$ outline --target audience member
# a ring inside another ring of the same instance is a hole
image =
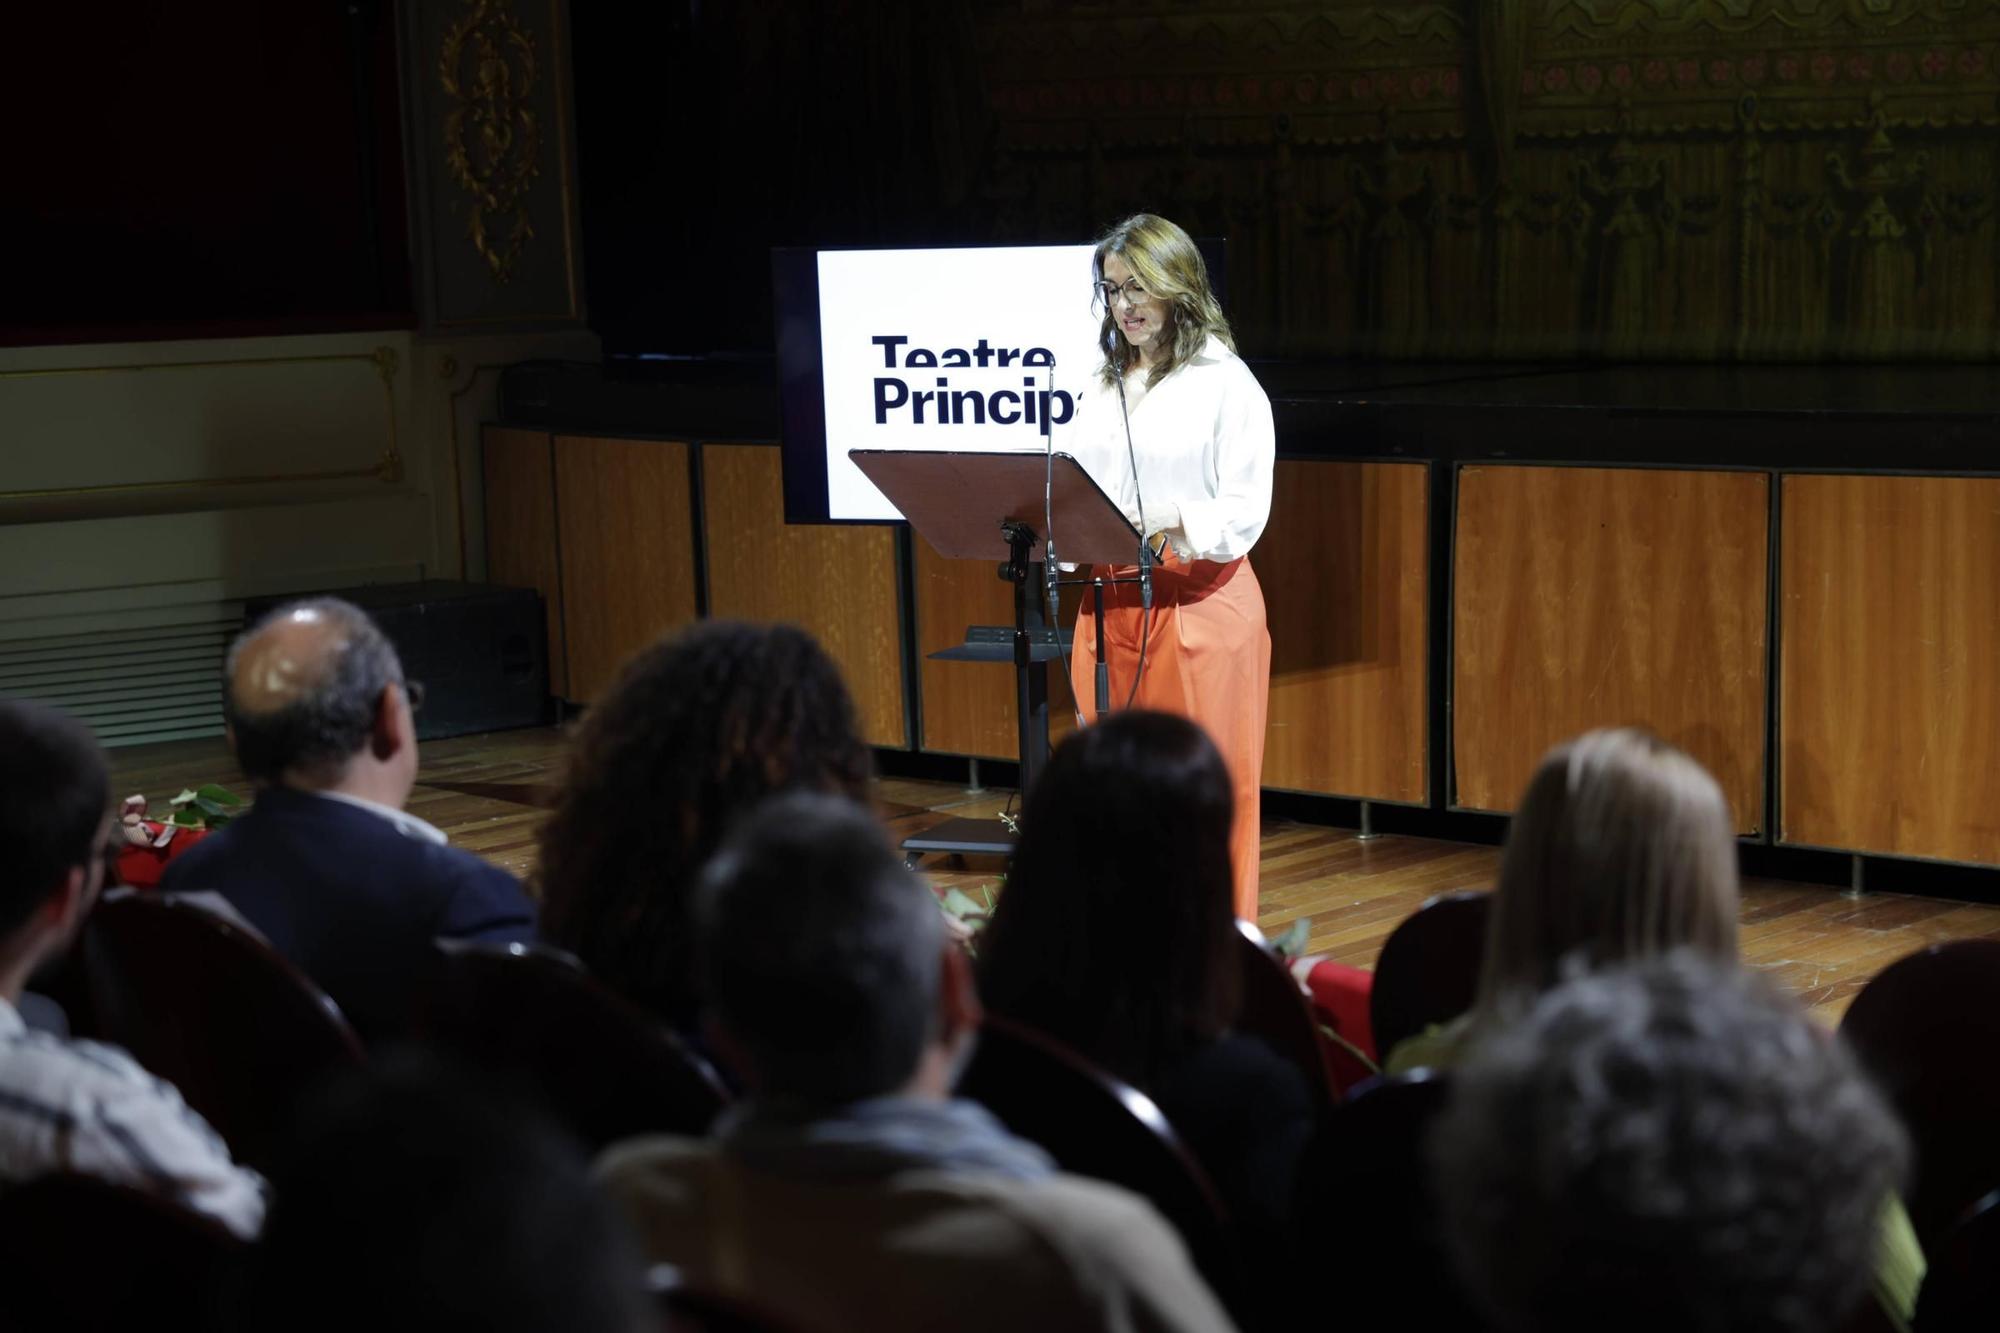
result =
[[[809,635],[791,626],[709,620],[655,643],[631,659],[609,691],[591,707],[575,736],[557,807],[540,832],[539,884],[547,939],[577,955],[600,981],[688,1033],[696,1016],[687,899],[691,884],[736,817],[767,795],[798,787],[866,799],[872,764],[838,668]]]
[[[949,1096],[980,1016],[966,957],[948,938],[934,896],[903,867],[868,811],[840,797],[795,793],[758,808],[717,852],[698,893],[695,913],[710,1038],[741,1076],[749,1095],[720,1125],[715,1143],[644,1139],[611,1149],[600,1170],[636,1220],[652,1257],[680,1267],[696,1285],[756,1299],[805,1326],[828,1330],[1224,1329],[1230,1324],[1170,1227],[1141,1200],[1110,1185],[1059,1175],[1040,1150],[1012,1136],[981,1108]]]
[[[166,893],[213,891],[328,992],[365,1038],[391,1037],[402,1030],[438,937],[507,941],[532,938],[534,911],[512,875],[447,844],[444,833],[402,809],[415,781],[419,756],[412,715],[422,693],[405,678],[393,647],[362,610],[333,598],[283,606],[236,640],[226,661],[226,718],[237,761],[259,788],[252,809],[168,864],[161,886]]]
[[[277,1200],[253,1261],[240,1323],[244,1329],[339,1333],[357,1329],[487,1333],[640,1333],[655,1326],[636,1242],[615,1207],[592,1182],[582,1151],[522,1105],[429,1063],[405,1055],[343,1077],[307,1109],[272,1175]]]
[[[212,1215],[241,1235],[254,1235],[264,1215],[263,1181],[235,1165],[222,1141],[170,1086],[150,1076],[123,1050],[27,1030],[16,1007],[30,978],[67,951],[102,886],[114,828],[107,767],[96,742],[82,726],[51,709],[0,699],[0,812],[7,854],[0,866],[0,1179],[16,1182],[56,1171],[80,1172],[156,1191],[181,1204]]]
[[[1304,1073],[1256,1039],[1231,1032],[1240,992],[1240,947],[1232,904],[1232,786],[1221,755],[1200,728],[1181,716],[1125,711],[1078,733],[1061,745],[1029,796],[1006,886],[979,947],[979,990],[988,1009],[1054,1037],[1152,1096],[1210,1174],[1253,1251],[1274,1248],[1290,1211],[1297,1162],[1313,1129],[1314,1106]]]
[[[1842,1050],[1763,980],[1716,958],[1684,951],[1587,974],[1552,990],[1507,1028],[1481,1041],[1456,1073],[1450,1102],[1433,1131],[1432,1150],[1447,1239],[1464,1280],[1503,1333],[1564,1333],[1587,1330],[1819,1333],[1840,1327],[1865,1287],[1881,1201],[1898,1187],[1909,1151],[1901,1127]]]
[[[1736,839],[1728,805],[1714,779],[1690,756],[1647,732],[1623,728],[1593,730],[1553,749],[1540,761],[1514,817],[1500,865],[1475,1009],[1455,1024],[1404,1043],[1386,1056],[1390,1072],[1452,1064],[1465,1041],[1504,1024],[1555,982],[1568,960],[1579,955],[1592,966],[1654,955],[1684,945],[1730,962],[1736,958],[1739,897]]]
[[[1735,830],[1727,802],[1716,782],[1695,759],[1655,736],[1637,729],[1599,729],[1554,748],[1541,762],[1520,804],[1503,854],[1475,1009],[1458,1022],[1406,1042],[1389,1055],[1389,1070],[1453,1067],[1489,1038],[1505,1031],[1550,988],[1573,971],[1656,957],[1675,949],[1691,950],[1726,968],[1736,966],[1740,893]],[[1876,1298],[1892,1326],[1907,1329],[1925,1267],[1921,1246],[1898,1196],[1891,1190],[1877,1198],[1880,1225],[1875,1260]]]

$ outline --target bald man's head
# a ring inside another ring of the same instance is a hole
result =
[[[402,681],[402,668],[393,647],[361,609],[338,599],[320,598],[281,606],[237,639],[227,658],[225,708],[240,765],[253,780],[276,783],[288,774],[323,783],[336,782],[357,754],[369,743],[385,688]]]

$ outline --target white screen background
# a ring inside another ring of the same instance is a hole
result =
[[[1042,451],[1040,424],[935,424],[934,404],[927,405],[924,424],[915,424],[909,405],[889,411],[885,424],[875,422],[877,377],[900,378],[912,391],[937,391],[937,378],[947,378],[950,390],[1034,392],[1048,387],[1047,368],[999,367],[904,367],[903,360],[913,348],[972,350],[983,337],[991,349],[1043,347],[1055,356],[1054,387],[1078,396],[1102,362],[1096,344],[1100,316],[1091,303],[1091,246],[828,251],[818,254],[821,350],[824,380],[829,518],[891,521],[902,516],[846,456],[849,449]],[[896,349],[896,368],[885,367],[883,348],[870,340],[881,334],[910,339]]]

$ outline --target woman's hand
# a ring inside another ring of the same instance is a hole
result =
[[[1182,524],[1180,509],[1176,502],[1153,502],[1146,506],[1143,526],[1136,508],[1125,511],[1125,516],[1134,528],[1140,528],[1142,537],[1149,541],[1161,534],[1179,535]]]

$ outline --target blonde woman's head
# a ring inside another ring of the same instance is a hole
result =
[[[1154,384],[1195,356],[1211,336],[1234,352],[1233,334],[1213,293],[1201,253],[1184,229],[1166,219],[1144,213],[1125,218],[1096,243],[1092,272],[1103,313],[1099,342],[1106,361],[1100,373],[1107,385],[1113,384],[1144,356],[1149,365],[1147,383]]]
[[[1718,784],[1694,758],[1646,731],[1623,728],[1591,731],[1555,748],[1544,758],[1526,790],[1503,855],[1480,984],[1479,1013],[1487,1020],[1557,984],[1565,959],[1580,959],[1585,967],[1656,955],[1684,945],[1728,961],[1736,959],[1739,887],[1733,819]]]

